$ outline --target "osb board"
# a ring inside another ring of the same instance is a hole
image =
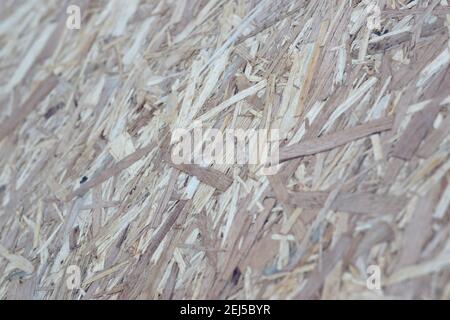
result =
[[[369,1],[319,0],[207,0],[57,1],[5,0],[0,2],[0,203],[0,298],[5,299],[301,299],[388,299],[405,298],[450,299],[449,152],[450,53],[449,48],[450,10],[447,0],[380,0],[381,30],[369,30],[367,24]],[[167,156],[172,129],[190,125],[197,118],[214,128],[276,128],[282,130],[282,166],[277,176],[257,176],[252,166],[216,165],[211,168],[172,165]],[[79,5],[82,13],[81,30],[66,29],[66,9],[69,4]],[[371,290],[366,284],[368,267],[375,265],[381,269],[381,290]],[[73,291],[66,287],[74,265],[81,271],[81,288]]]

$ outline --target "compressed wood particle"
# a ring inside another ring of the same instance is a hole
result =
[[[450,8],[448,1],[244,0],[135,0],[0,1],[0,299],[450,299],[450,71]],[[182,142],[172,139],[179,128],[194,133],[200,128],[217,138],[192,145],[193,154],[219,146],[224,132],[276,132],[270,143],[279,147],[268,174],[269,162],[251,163],[250,156],[262,150],[250,144],[251,136],[231,138],[233,153],[227,147],[213,152],[224,152],[225,162],[208,162],[205,157],[194,163],[177,163],[171,153]]]

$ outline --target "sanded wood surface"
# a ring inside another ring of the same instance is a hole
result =
[[[401,299],[450,299],[450,39],[450,6],[448,0],[379,0],[380,26],[370,25],[375,13],[367,0],[84,0],[62,1],[1,0],[0,5],[0,299]],[[220,130],[253,129],[279,130],[280,163],[276,175],[264,176],[257,165],[232,163],[176,164],[169,158],[173,145],[170,138],[177,128],[195,129],[200,120],[205,127]],[[68,5],[77,5],[81,11],[80,30],[66,27]],[[370,267],[377,267],[381,275],[381,289],[367,287]],[[69,286],[73,270],[80,270],[79,286],[74,289]]]

